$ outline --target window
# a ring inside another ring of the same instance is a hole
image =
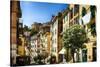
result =
[[[79,18],[77,16],[74,20],[75,25],[76,24],[79,24]]]
[[[54,49],[54,52],[56,52],[56,46]]]
[[[79,13],[79,5],[75,5],[74,8],[74,15],[77,13]]]
[[[53,47],[52,51],[55,52],[56,52],[56,47]]]
[[[18,28],[17,32],[19,33],[16,34],[20,35],[18,34],[23,34],[23,32],[22,23],[17,22],[17,30]]]
[[[91,33],[94,37],[96,34],[96,27],[94,22],[92,25],[91,23]]]
[[[65,16],[65,22],[69,19],[67,18],[69,17]]]
[[[92,22],[91,20],[92,24],[90,24],[91,29],[91,33],[94,37],[96,34],[96,30],[95,19],[95,15],[96,7],[94,6],[90,6],[91,16],[91,18]],[[94,19],[94,20],[93,21],[93,19]]]
[[[96,7],[94,6],[90,6],[91,16],[91,18],[95,17],[95,15]]]
[[[92,50],[93,54],[93,61],[96,61],[97,60],[96,56],[97,58],[97,51],[96,47],[93,47],[93,52]]]
[[[73,16],[73,8],[70,12],[70,17],[72,20]]]
[[[83,62],[87,62],[87,49],[83,49],[85,50],[82,50],[82,60]]]
[[[54,39],[52,39],[52,44],[54,44]]]
[[[85,16],[85,15],[87,12],[85,7],[83,7],[82,10],[82,17]]]
[[[56,37],[55,39],[55,44],[56,42]]]
[[[55,30],[55,35],[56,33],[56,28]]]
[[[18,41],[18,45],[22,45],[22,41],[21,38],[17,38],[19,39],[16,41]]]
[[[34,47],[34,45],[31,46]]]

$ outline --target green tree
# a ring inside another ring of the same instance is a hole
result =
[[[31,29],[30,32],[30,36],[32,36],[38,33],[38,31],[33,29]]]
[[[30,30],[27,25],[24,25],[24,29],[23,27],[24,33],[26,31],[30,31]]]
[[[70,27],[64,32],[63,40],[64,46],[66,49],[70,48],[71,49],[71,53],[73,60],[73,62],[75,62],[74,57],[75,50],[79,50],[80,47],[81,49],[83,45],[87,40],[87,38],[86,33],[84,28],[79,25],[74,25]],[[68,51],[68,50],[67,49],[67,51]]]
[[[32,36],[38,33],[38,31],[34,29],[31,29],[26,25],[25,24],[23,29],[25,33],[25,31],[29,32],[28,31],[30,32],[30,36]]]

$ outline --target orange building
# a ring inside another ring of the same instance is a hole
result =
[[[16,56],[17,50],[16,52],[17,48],[17,36],[18,38],[17,33],[17,25],[19,22],[19,18],[21,18],[21,11],[20,6],[20,2],[15,0],[11,0],[10,3],[10,19],[11,25],[10,23],[11,27],[11,33],[10,31],[11,35],[10,34],[11,38],[11,64],[16,64]]]

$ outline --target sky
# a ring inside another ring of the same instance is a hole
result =
[[[57,15],[57,13],[62,11],[63,10],[67,8],[67,4],[55,3],[50,3],[38,2],[26,1],[22,1],[20,2],[22,13],[22,18],[23,24],[29,26],[30,27],[32,23],[36,22],[43,23],[50,21],[52,17],[52,15]]]

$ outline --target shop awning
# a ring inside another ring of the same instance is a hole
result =
[[[59,53],[60,54],[65,54],[66,50],[64,47],[63,47]]]

